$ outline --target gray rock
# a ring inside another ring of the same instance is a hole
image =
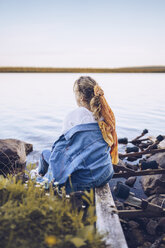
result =
[[[158,233],[165,233],[165,217],[161,217],[163,218],[159,218],[161,219],[159,220],[157,225],[156,230]]]
[[[131,219],[128,223],[128,224],[131,229],[135,228],[139,228],[139,224],[136,222],[132,220]]]
[[[151,246],[151,242],[147,241],[145,243],[144,241],[143,248],[149,248]]]
[[[115,201],[115,204],[118,210],[124,210],[124,204],[123,203],[119,201]]]
[[[13,172],[17,169],[15,168],[20,168],[25,165],[26,159],[26,155],[28,155],[33,149],[33,145],[19,140],[13,139],[0,139],[0,174],[7,175],[5,174],[11,173],[15,173]]]
[[[155,221],[151,219],[148,223],[146,227],[147,233],[151,235],[155,235],[156,233],[157,221]]]
[[[147,194],[145,195],[160,194],[164,194],[165,192],[165,174],[161,174],[163,175],[144,176],[143,176],[141,180],[144,191]],[[165,168],[165,153],[158,153],[148,158],[147,162],[148,161],[156,160],[156,161],[159,165],[161,168]]]
[[[135,241],[135,243],[136,245],[140,245],[144,244],[145,240],[143,233],[141,230],[135,228],[131,230],[133,231],[132,232],[131,235],[132,233],[132,237]]]
[[[160,244],[159,248],[165,248],[165,244]]]
[[[137,177],[129,177],[125,182],[125,184],[131,187],[133,187],[135,182],[136,182]]]

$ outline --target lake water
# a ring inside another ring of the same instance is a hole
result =
[[[60,134],[63,120],[66,114],[76,107],[75,99],[73,93],[73,82],[81,75],[88,75],[86,74],[53,74],[22,73],[18,74],[14,73],[8,74],[0,74],[0,138],[14,138],[23,140],[34,144],[34,150],[39,152],[46,148],[50,148],[53,143]],[[165,74],[88,74],[98,81],[104,90],[106,98],[114,112],[116,117],[118,137],[127,137],[130,139],[140,134],[144,128],[149,129],[151,135],[165,134]]]

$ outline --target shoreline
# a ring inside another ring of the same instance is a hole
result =
[[[76,68],[68,67],[64,68],[56,67],[0,67],[0,73],[165,73],[165,66],[152,66],[150,67],[131,67],[111,68]]]

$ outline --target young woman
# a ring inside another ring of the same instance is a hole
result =
[[[61,186],[65,185],[67,194],[68,192],[82,190],[88,190],[92,188],[101,186],[109,182],[113,175],[113,164],[118,164],[118,148],[117,137],[115,129],[115,118],[111,109],[105,99],[103,90],[98,85],[95,80],[90,77],[86,77],[82,76],[74,84],[74,92],[78,106],[79,107],[67,115],[64,121],[62,134],[54,144],[51,151],[45,149],[42,153],[38,172],[42,177],[46,177],[50,181],[54,180],[56,182]]]

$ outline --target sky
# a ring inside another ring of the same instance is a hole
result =
[[[136,66],[165,65],[165,0],[83,0],[0,0],[0,66],[40,66],[63,67],[115,67]]]

